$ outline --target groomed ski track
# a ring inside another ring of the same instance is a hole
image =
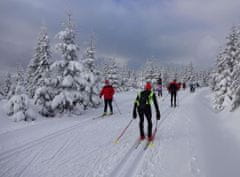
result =
[[[175,109],[170,107],[169,96],[165,96],[160,102],[161,118],[155,140],[154,145],[144,150],[146,141],[142,142],[136,150],[135,144],[139,135],[138,124],[138,120],[134,121],[125,134],[120,140],[118,144],[114,143],[115,139],[127,124],[131,118],[132,105],[136,94],[135,92],[121,93],[116,98],[123,114],[118,114],[115,108],[115,114],[109,117],[92,120],[92,118],[101,114],[102,108],[93,111],[94,113],[85,114],[71,124],[59,130],[46,134],[39,133],[39,137],[32,140],[19,146],[14,146],[14,144],[7,141],[16,136],[20,139],[31,135],[33,129],[37,132],[44,128],[42,124],[8,132],[0,135],[1,146],[11,144],[7,151],[5,147],[0,153],[0,177],[14,177],[12,176],[24,177],[89,177],[190,177],[194,176],[199,177],[209,176],[210,177],[223,177],[229,176],[234,177],[239,174],[239,169],[233,165],[227,165],[230,163],[239,164],[240,160],[239,156],[240,152],[239,144],[236,141],[228,132],[222,132],[223,128],[216,121],[217,116],[215,115],[204,96],[208,91],[203,89],[191,95],[188,90],[180,92],[178,98],[178,105]],[[155,113],[153,113],[153,129],[155,125]],[[221,152],[228,152],[226,155]],[[224,163],[218,163],[224,160]]]
[[[110,177],[131,177],[136,176],[137,173],[139,169],[142,166],[143,160],[149,148],[154,148],[154,143],[150,146],[145,149],[147,142],[146,140],[141,142],[137,149],[135,148],[138,141],[138,138],[129,150],[125,155],[118,165],[116,166],[109,176]],[[161,113],[161,117],[162,117],[161,121],[158,125],[158,130],[160,126],[173,112],[174,112],[176,108],[172,108],[168,107],[163,111]],[[154,129],[156,125],[153,120],[153,129]],[[184,99],[182,98],[186,95],[182,95],[181,94],[180,99]],[[166,96],[162,98],[164,101]],[[152,115],[154,115],[153,117],[155,118],[155,114]]]

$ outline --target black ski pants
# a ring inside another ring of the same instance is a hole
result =
[[[176,108],[176,100],[177,92],[171,92],[171,106],[173,106],[173,104]]]
[[[108,105],[109,106],[111,114],[113,112],[112,103],[112,99],[105,99],[104,102],[104,111],[106,114],[107,110]]]
[[[148,124],[148,137],[151,137],[152,135],[152,119],[151,121],[152,117],[151,108],[150,106],[145,109],[139,109],[138,111],[140,120],[139,123],[140,132],[140,136],[145,136],[144,131],[144,117],[146,117]]]

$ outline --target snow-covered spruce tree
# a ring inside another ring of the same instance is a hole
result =
[[[166,67],[164,67],[162,71],[162,82],[164,86],[167,86],[170,81],[169,73],[169,69],[168,71]]]
[[[235,49],[233,53],[232,51],[233,64],[233,68],[231,74],[231,83],[230,88],[228,94],[228,95],[231,99],[231,112],[240,106],[240,29],[236,27],[235,28],[236,36],[237,40],[236,38]]]
[[[122,91],[128,91],[130,88],[132,83],[131,82],[131,72],[127,67],[125,64],[123,67],[119,68],[120,70],[120,87]]]
[[[217,83],[216,79],[217,77],[217,73],[214,69],[210,74],[209,83],[209,85],[212,91],[215,91]]]
[[[144,66],[144,74],[145,82],[148,81],[154,83],[155,83],[158,78],[159,74],[159,72],[157,68],[155,63],[151,60],[147,60]]]
[[[222,110],[224,108],[223,105],[225,98],[225,96],[227,92],[226,78],[224,76],[224,70],[225,68],[224,63],[224,59],[222,53],[221,53],[217,56],[216,71],[212,77],[212,82],[217,85],[213,86],[213,90],[215,93],[214,104],[214,108],[217,110]]]
[[[227,78],[227,95],[228,99],[232,100],[233,99],[232,96],[233,95],[235,90],[234,87],[234,86],[232,86],[234,79],[235,80],[238,77],[234,78],[234,66],[238,63],[240,55],[239,40],[240,42],[239,32],[236,26],[233,26],[231,32],[227,38],[226,49],[225,47],[224,54],[225,73],[225,77]],[[231,90],[231,85],[232,87],[232,89]]]
[[[96,66],[95,52],[96,52],[93,38],[91,37],[90,45],[89,46],[86,51],[86,54],[83,59],[84,69],[85,76],[87,79],[87,83],[85,91],[88,93],[89,99],[89,106],[95,107],[101,103],[101,101],[99,98],[99,93],[101,81],[100,74],[100,72]]]
[[[104,78],[108,80],[109,80],[113,87],[120,91],[121,91],[121,81],[119,73],[119,67],[117,65],[116,59],[112,58],[111,58],[105,63],[104,70]]]
[[[27,79],[27,90],[29,95],[33,98],[36,90],[38,88],[43,84],[42,80],[44,80],[44,76],[47,71],[48,73],[49,67],[49,61],[51,57],[50,47],[49,43],[49,39],[46,28],[44,26],[41,30],[41,31],[38,38],[37,46],[35,49],[35,53],[28,66]]]
[[[196,74],[197,78],[196,81],[198,82],[201,87],[205,87],[208,86],[208,74],[210,74],[206,72],[208,71],[200,71]]]
[[[8,72],[4,81],[1,85],[1,87],[0,94],[1,94],[3,98],[7,98],[7,97],[11,90],[11,88],[13,84],[12,81],[13,83],[12,75],[9,73]]]
[[[79,48],[75,41],[75,33],[73,25],[70,14],[68,20],[68,21],[64,29],[57,34],[56,37],[60,42],[56,45],[57,50],[61,52],[63,59],[59,61],[54,62],[50,68],[56,71],[56,78],[55,96],[52,102],[51,106],[55,113],[59,112],[61,113],[67,111],[72,111],[78,104],[81,105],[87,106],[89,101],[89,96],[86,90],[86,86],[88,82],[87,79],[88,79],[84,74],[84,68],[83,64],[78,59],[77,52]]]
[[[51,104],[54,98],[55,94],[55,90],[56,82],[53,81],[56,80],[52,78],[51,71],[47,71],[39,81],[39,85],[41,85],[35,90],[34,97],[34,102],[38,107],[38,112],[42,115],[46,117],[53,117],[55,114],[53,109],[52,108]]]
[[[25,120],[25,121],[29,120],[33,120],[35,119],[30,109],[29,108],[29,99],[26,93],[24,78],[22,74],[22,71],[19,70],[17,76],[17,84],[15,88],[14,87],[14,91],[8,101],[6,106],[7,112],[7,113],[12,120],[14,121],[18,121]]]
[[[129,87],[131,90],[134,89],[140,88],[138,82],[139,84],[140,78],[138,78],[138,76],[136,72],[137,71],[132,71],[134,70],[130,71],[129,72],[129,76],[130,74],[128,82],[129,83]]]
[[[194,68],[192,63],[190,63],[186,66],[183,76],[183,82],[187,83],[188,84],[193,83],[195,81],[195,77]]]
[[[238,59],[240,55],[239,50],[239,35],[238,31],[236,27],[233,27],[230,34],[227,36],[227,40],[226,45],[222,51],[220,53],[217,58],[216,73],[214,78],[216,82],[215,90],[215,102],[214,107],[221,110],[232,102],[235,91],[237,80],[236,81],[237,77],[235,79],[233,73],[234,69],[234,65],[236,65]]]

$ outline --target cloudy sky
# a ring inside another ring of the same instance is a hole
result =
[[[113,56],[124,62],[128,62],[132,68],[137,68],[148,58],[152,57],[157,58],[159,62],[166,63],[170,62],[177,63],[187,63],[191,61],[196,65],[200,67],[205,67],[213,65],[216,53],[219,47],[223,44],[231,26],[240,22],[240,0],[0,0],[0,71],[4,72],[8,70],[13,70],[19,64],[26,65],[32,56],[38,34],[42,25],[46,24],[48,28],[52,46],[56,42],[54,38],[55,34],[61,29],[61,24],[66,18],[66,13],[70,11],[72,13],[74,22],[78,33],[78,41],[82,50],[86,47],[86,42],[93,31],[95,33],[97,52],[97,56]]]

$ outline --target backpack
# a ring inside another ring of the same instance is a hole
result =
[[[137,103],[138,108],[143,109],[150,105],[151,105],[153,95],[153,91],[145,91],[141,92],[138,96],[138,100],[136,101]]]

